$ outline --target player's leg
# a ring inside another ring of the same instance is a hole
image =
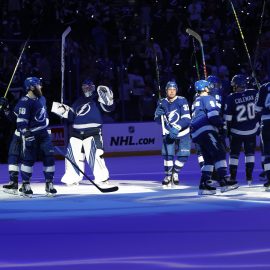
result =
[[[164,179],[162,182],[163,187],[165,187],[165,188],[171,184],[172,178],[173,168],[174,164],[175,146],[175,140],[168,137],[169,136],[165,136],[163,137],[162,150],[162,154],[164,165],[165,178]]]
[[[240,136],[231,136],[230,143],[230,150],[229,165],[229,169],[231,177],[231,180],[236,181],[237,172],[239,161],[239,157],[243,140]]]
[[[256,140],[256,136],[251,136],[246,138],[245,137],[244,144],[245,160],[246,178],[248,185],[251,185],[253,178],[253,172],[255,161],[255,156]]]
[[[78,138],[72,137],[71,136],[67,149],[67,155],[83,172],[84,170],[84,164],[85,156],[83,152],[82,151],[83,149],[82,140]],[[82,181],[83,176],[77,168],[70,162],[66,159],[65,160],[65,173],[60,181],[68,185],[78,184],[81,179]]]
[[[188,134],[175,141],[177,142],[176,143],[176,160],[174,161],[173,172],[173,183],[176,185],[180,184],[179,183],[179,173],[185,164],[188,159],[189,155],[190,157],[191,139],[189,134]]]
[[[87,161],[93,173],[96,182],[107,182],[109,179],[109,172],[105,163],[104,157],[103,156],[104,152],[103,147],[103,142],[101,134],[98,134],[87,138],[83,140],[83,146],[86,158]]]
[[[270,133],[269,128],[263,126],[262,128],[261,137],[262,135],[263,150],[263,154],[265,158],[264,161],[264,170],[267,178],[267,182],[264,184],[264,188],[265,186],[266,190],[269,190],[270,186]]]

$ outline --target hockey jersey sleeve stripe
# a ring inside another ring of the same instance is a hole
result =
[[[22,122],[26,123],[30,122],[26,119],[24,118],[17,118],[17,123],[22,123]]]
[[[190,114],[185,114],[181,116],[181,120],[183,118],[186,118],[191,119]]]
[[[207,125],[205,126],[204,126],[198,129],[194,132],[192,133],[192,137],[194,138],[201,134],[202,132],[209,131],[213,131],[218,132],[218,129],[215,127],[211,125]]]
[[[211,111],[207,113],[208,118],[209,118],[219,115],[219,112],[215,110]]]
[[[228,121],[232,121],[232,115],[229,115],[225,114],[224,117],[225,120]]]
[[[255,111],[257,112],[261,112],[263,108],[264,107],[262,107],[255,105]]]

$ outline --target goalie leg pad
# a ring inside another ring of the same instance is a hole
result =
[[[109,173],[104,160],[103,156],[102,156],[104,152],[102,148],[102,142],[101,137],[102,136],[98,135],[93,137],[92,136],[87,138],[83,140],[83,145],[85,153],[86,159],[93,173],[95,180],[95,181],[100,182],[108,180],[109,176]]]
[[[71,136],[67,150],[67,155],[83,172],[84,170],[84,164],[85,156],[82,152],[82,140],[79,139]],[[66,159],[65,160],[65,173],[60,181],[68,185],[77,184],[78,182],[82,180],[83,176],[76,167],[72,164]]]

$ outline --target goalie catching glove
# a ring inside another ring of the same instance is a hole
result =
[[[64,104],[57,102],[53,102],[51,112],[52,112],[63,118],[68,118],[68,113],[71,108],[68,106]]]
[[[108,106],[113,105],[113,92],[108,88],[110,87],[104,86],[99,86],[97,87],[98,97],[99,95],[98,101],[103,104]]]

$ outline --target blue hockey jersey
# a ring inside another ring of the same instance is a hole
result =
[[[82,96],[77,99],[72,105],[71,109],[68,114],[68,121],[72,123],[73,128],[78,131],[86,131],[92,128],[102,127],[103,122],[101,110],[108,112],[114,110],[114,104],[109,106],[99,103],[96,95],[93,95],[89,97]]]
[[[198,96],[195,100],[192,106],[192,110],[191,131],[191,136],[193,139],[197,137],[201,134],[205,132],[213,131],[218,132],[218,129],[223,126],[223,121],[219,111],[220,110],[218,106],[217,105],[215,98],[212,96],[209,95],[205,96]]]
[[[260,115],[262,124],[265,126],[270,126],[270,82],[267,83],[262,85],[258,93],[258,96],[255,103],[255,109]]]
[[[46,104],[46,100],[44,96],[42,96],[38,98],[31,98],[27,95],[23,97],[22,97],[17,104],[14,109],[14,112],[17,116],[17,127],[18,131],[23,132],[26,130],[30,130],[31,132],[36,133],[40,132],[42,130],[46,129],[49,124],[49,121],[47,113]]]
[[[165,135],[170,133],[169,132],[169,127],[173,127],[180,131],[177,136],[177,137],[181,137],[189,133],[190,131],[189,124],[190,126],[190,120],[191,120],[189,107],[186,98],[185,98],[181,96],[177,96],[171,101],[170,101],[166,98],[165,98],[160,101],[162,107],[165,111],[164,122]],[[155,120],[156,120],[160,121],[160,117],[155,116]]]
[[[248,89],[241,92],[236,92],[229,95],[226,100],[225,105],[224,114],[224,118],[226,121],[228,130],[232,135],[237,136],[245,136],[256,135],[259,128],[258,118],[255,113],[255,100],[257,91],[253,89]]]

